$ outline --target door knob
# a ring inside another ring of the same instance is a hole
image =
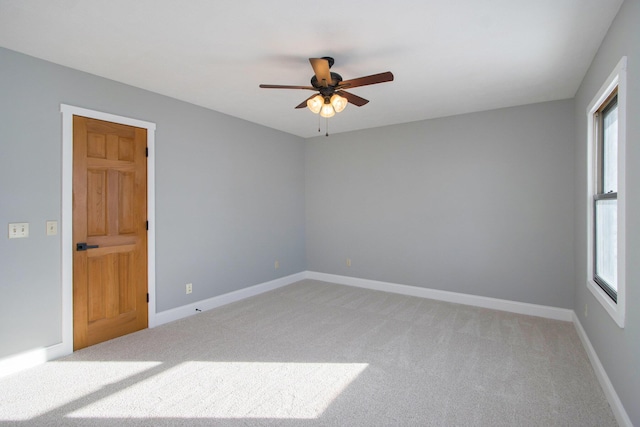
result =
[[[81,243],[77,243],[76,248],[77,251],[85,251],[88,249],[98,248],[100,246],[98,245],[89,245],[85,242]]]

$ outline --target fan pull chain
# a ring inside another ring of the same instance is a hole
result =
[[[320,134],[321,130],[321,117],[318,113],[318,131]]]
[[[328,137],[329,135],[328,131],[329,127],[329,121],[327,117],[326,120],[326,132],[325,136]]]

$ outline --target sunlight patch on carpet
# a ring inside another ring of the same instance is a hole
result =
[[[326,409],[367,367],[367,363],[289,363],[188,361],[178,365],[66,415],[75,418],[141,418],[145,417],[196,418],[227,418],[313,419],[320,416]]]
[[[75,362],[62,361],[60,362],[50,362],[15,376],[4,378],[0,382],[0,421],[14,421],[29,420],[81,400],[109,386],[141,373],[161,364],[155,361],[118,362],[112,361],[89,361]],[[34,399],[33,394],[34,384],[46,392]]]

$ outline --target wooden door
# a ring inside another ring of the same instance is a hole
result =
[[[148,323],[147,280],[147,236],[146,129],[132,127],[78,116],[74,116],[73,125],[73,240],[74,244],[73,271],[73,298],[74,350],[78,349],[146,328]]]

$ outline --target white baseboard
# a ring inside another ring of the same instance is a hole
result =
[[[610,405],[619,425],[625,427],[634,427],[624,407],[595,351],[578,317],[574,311],[573,316],[573,322],[579,336],[590,360],[600,384]]]
[[[247,298],[303,280],[306,276],[306,272],[302,272],[280,278],[214,297],[183,306],[161,312],[155,314],[155,324],[149,327],[154,327],[197,314],[198,310],[205,311],[231,303]]]
[[[70,353],[69,351],[63,343],[60,343],[47,347],[28,351],[4,358],[0,360],[0,378],[31,368],[49,361],[57,359]]]
[[[419,287],[337,275],[314,272],[308,271],[306,277],[311,279],[358,287],[412,296],[413,296],[492,309],[564,321],[573,321],[573,310],[492,298],[452,292]]]

